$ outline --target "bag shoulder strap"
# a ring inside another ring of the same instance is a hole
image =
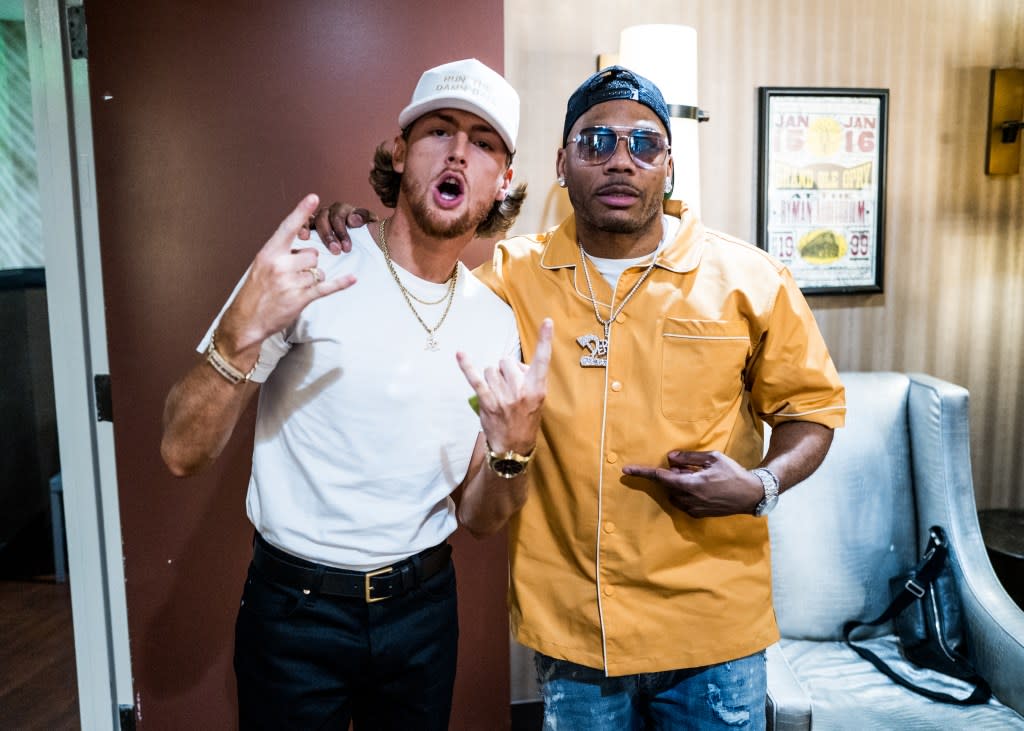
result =
[[[984,704],[988,702],[992,694],[989,685],[981,676],[974,673],[962,680],[974,686],[972,693],[964,699],[916,685],[897,673],[875,654],[866,648],[855,644],[846,636],[846,642],[853,650],[896,683],[916,693],[936,701],[965,706]]]

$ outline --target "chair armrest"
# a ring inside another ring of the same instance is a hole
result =
[[[767,729],[774,731],[809,731],[811,727],[811,700],[791,668],[779,644],[775,642],[766,649],[766,662],[768,693],[766,707]]]
[[[1024,715],[1024,614],[1002,587],[991,566],[978,522],[971,468],[969,432],[968,392],[963,388],[927,375],[910,373],[911,383],[908,402],[915,495],[918,518],[918,544],[923,547],[929,526],[941,525],[949,539],[970,641],[970,655],[979,673],[990,682],[997,699]]]

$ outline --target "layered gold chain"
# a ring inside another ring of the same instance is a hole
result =
[[[380,247],[384,255],[387,266],[394,280],[398,286],[408,306],[428,336],[425,349],[436,351],[439,347],[435,334],[440,329],[446,318],[452,305],[458,279],[458,262],[455,266],[448,280],[447,294],[435,301],[426,301],[417,297],[409,291],[403,283],[391,259],[386,239],[385,226],[389,218],[380,221],[379,228]],[[414,299],[424,305],[436,305],[447,299],[447,303],[443,313],[437,323],[431,327],[423,319],[413,303]]]

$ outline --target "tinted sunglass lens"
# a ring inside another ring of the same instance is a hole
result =
[[[650,134],[641,132],[632,132],[629,137],[630,152],[635,160],[648,164],[654,164],[660,155],[663,149],[662,141],[660,136]]]
[[[585,161],[593,163],[602,163],[611,157],[614,152],[618,139],[615,133],[611,131],[593,131],[580,135],[579,146]]]

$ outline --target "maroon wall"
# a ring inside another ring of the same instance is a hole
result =
[[[379,205],[366,181],[373,147],[397,133],[397,116],[423,68],[471,55],[500,70],[503,62],[503,3],[499,0],[422,3],[382,0],[280,2],[167,0],[133,4],[91,0],[86,5],[97,184],[134,685],[141,729],[228,728],[235,726],[234,687],[230,664],[233,622],[252,539],[243,504],[251,451],[253,409],[249,411],[220,461],[202,476],[178,482],[166,473],[158,452],[162,403],[169,387],[194,361],[196,343],[249,261],[280,220],[306,192]],[[504,595],[506,579],[503,539],[481,543],[458,535],[456,549],[462,605],[462,642],[453,728],[496,730],[509,727],[508,648]]]

